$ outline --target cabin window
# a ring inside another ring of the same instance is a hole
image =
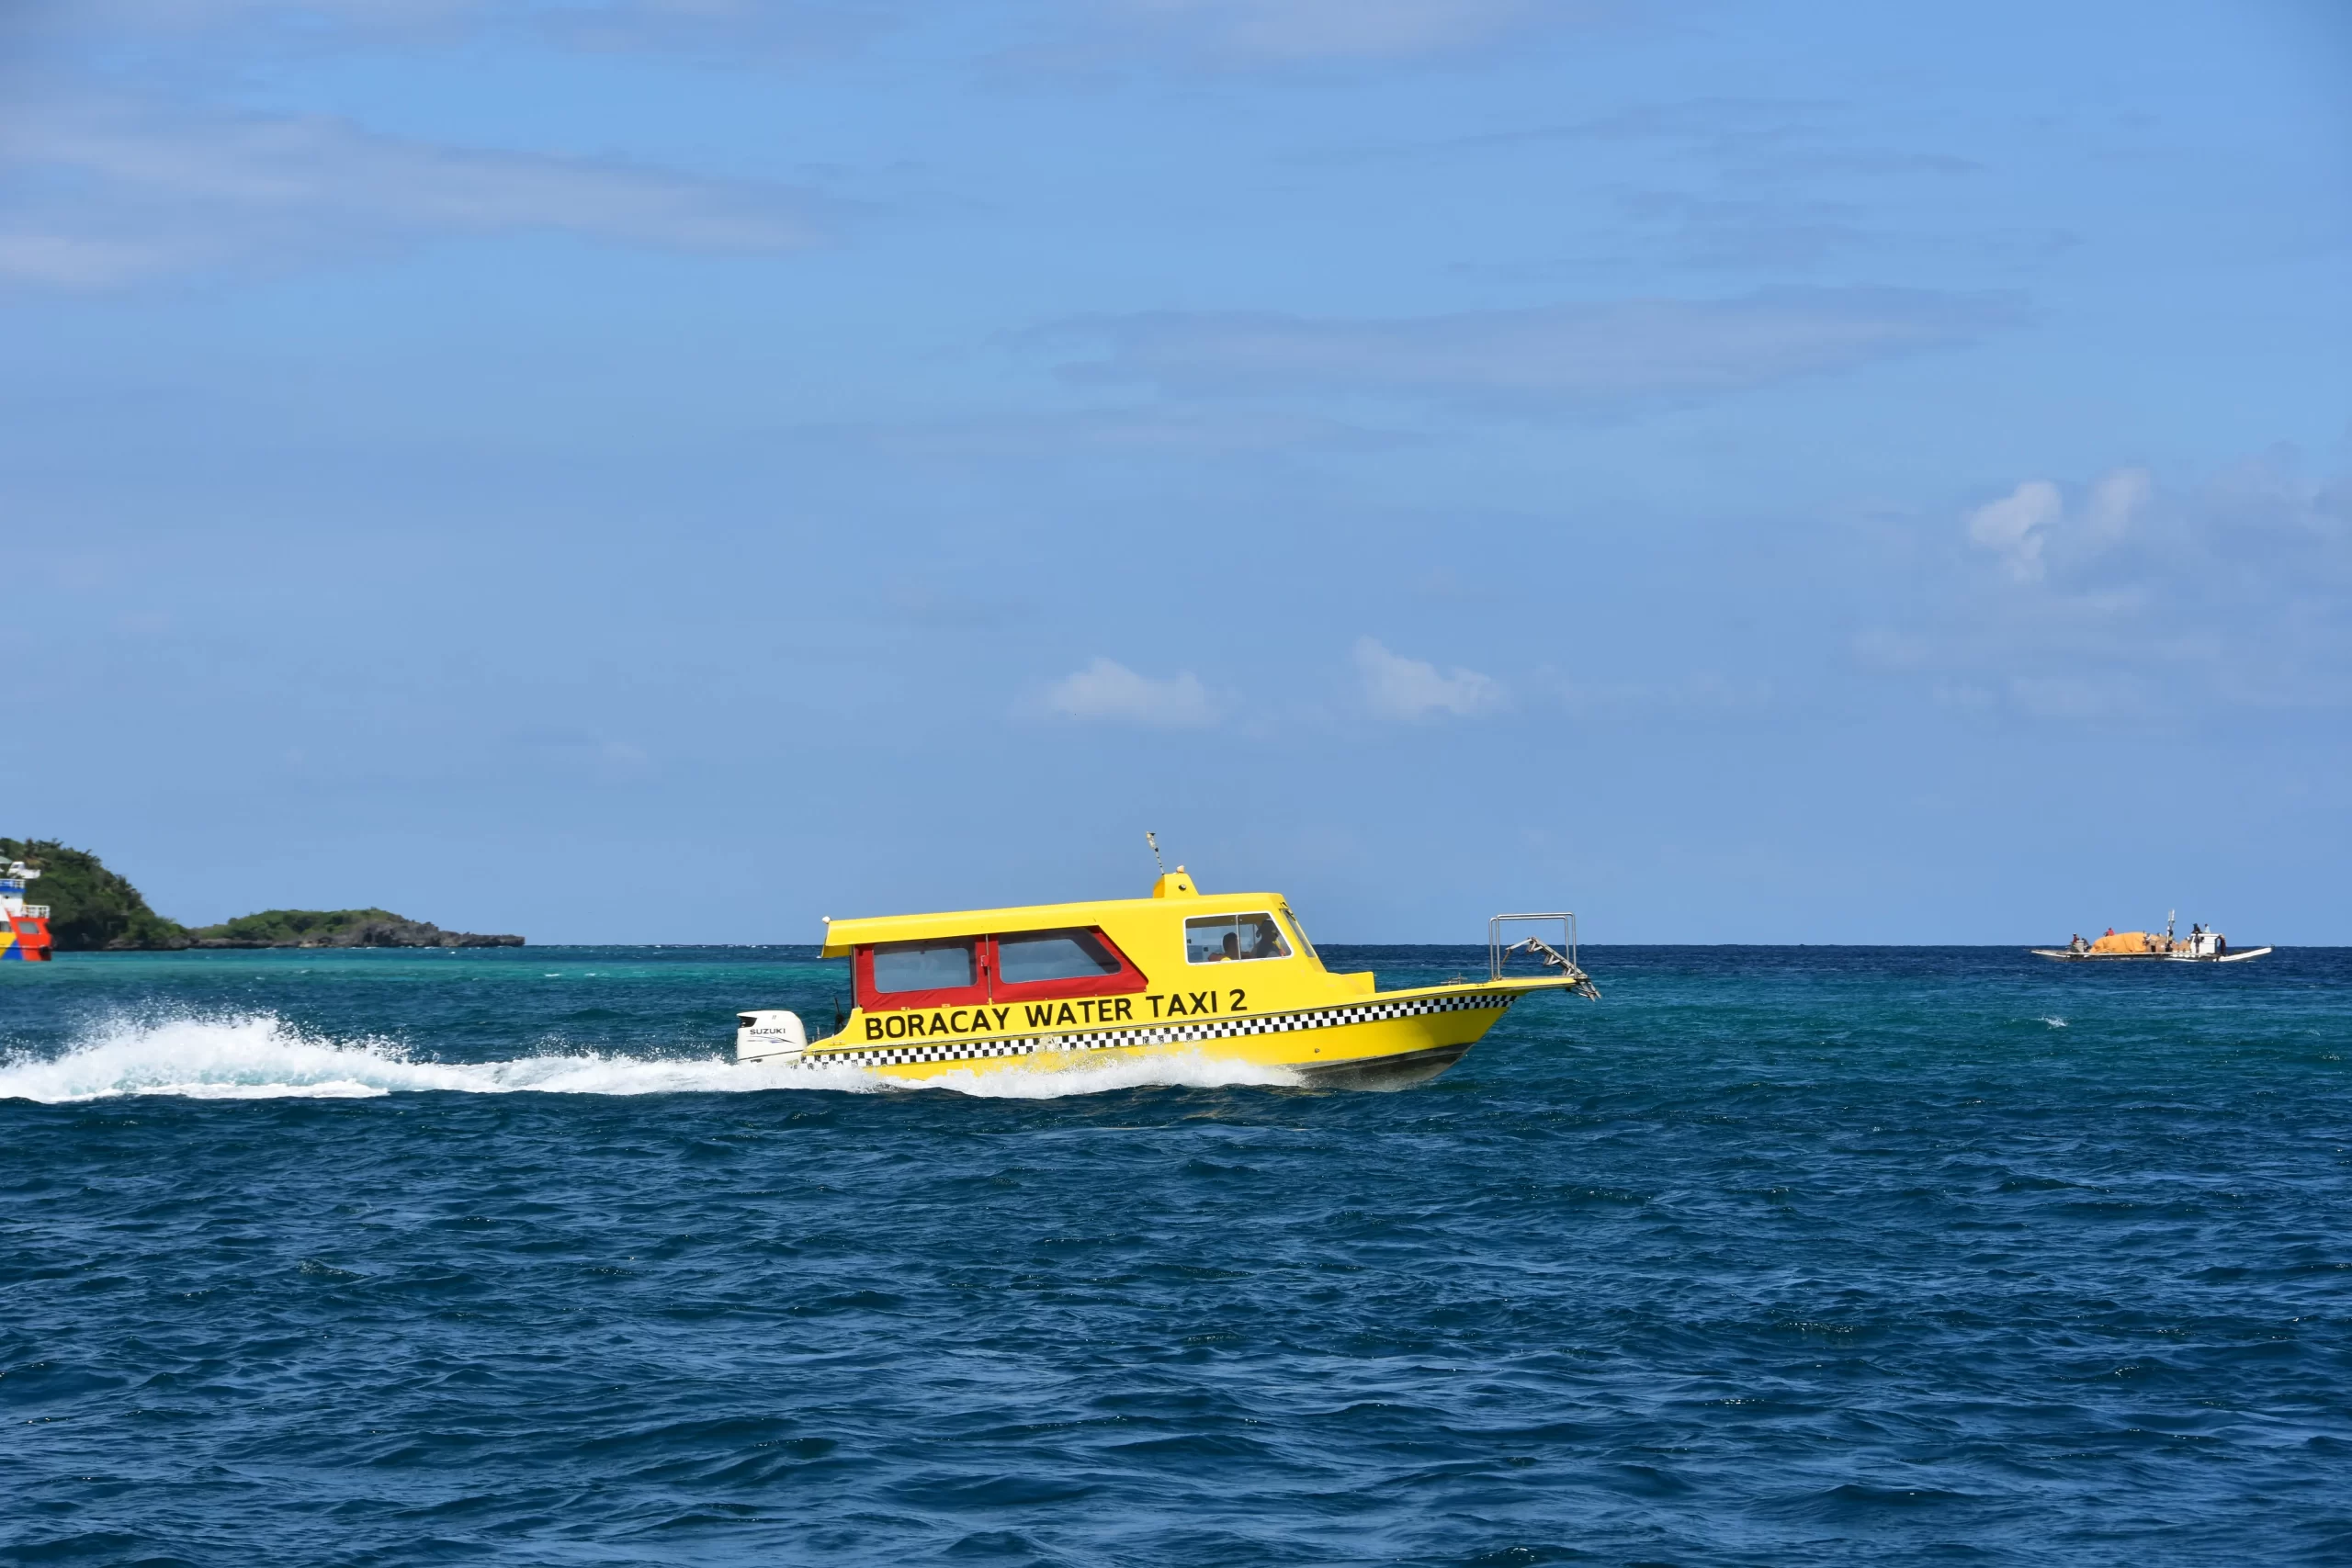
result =
[[[1028,1002],[1118,995],[1148,989],[1148,980],[1099,927],[858,946],[853,953],[853,976],[858,1005],[872,1010],[969,1007],[995,1000]]]
[[[967,937],[877,944],[855,948],[853,962],[854,989],[859,1006],[870,1009],[910,1009],[968,1006],[987,1001],[988,947],[984,938]]]
[[[1186,958],[1193,964],[1290,957],[1291,950],[1272,915],[1258,911],[1253,913],[1192,918],[1185,920]]]
[[[1099,927],[1003,933],[990,939],[985,963],[991,972],[991,995],[993,998],[1023,1001],[1114,996],[1147,990],[1149,980]]]
[[[1066,980],[1092,979],[1119,974],[1124,966],[1094,932],[1082,929],[1001,935],[995,940],[998,952],[997,977],[1008,985]]]
[[[872,961],[872,987],[876,993],[886,995],[911,992],[962,989],[977,983],[975,943],[970,938],[956,941],[882,944],[874,948]]]

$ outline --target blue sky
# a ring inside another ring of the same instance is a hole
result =
[[[357,904],[544,941],[813,941],[820,917],[1141,892],[1148,827],[1211,887],[1280,887],[1327,941],[1477,941],[1493,909],[1575,907],[1592,941],[2017,942],[2158,919],[2172,907],[2247,940],[2352,942],[2352,16],[2323,0],[1901,7],[1441,0],[1016,0],[956,6],[711,0],[95,0],[11,7],[0,28],[0,492],[15,637],[1,708],[16,750],[2,829],[97,848],[177,919]]]

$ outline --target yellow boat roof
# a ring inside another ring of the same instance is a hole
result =
[[[1182,867],[1160,877],[1149,897],[894,916],[851,918],[828,920],[822,956],[845,956],[857,947],[871,944],[1077,927],[1101,927],[1120,942],[1122,928],[1154,911],[1166,912],[1166,899],[1182,899],[1189,914],[1234,913],[1287,908],[1282,895],[1258,891],[1202,896]]]

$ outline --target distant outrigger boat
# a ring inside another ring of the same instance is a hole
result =
[[[1461,1058],[1522,996],[1554,988],[1598,998],[1598,989],[1577,963],[1573,914],[1496,916],[1489,925],[1487,976],[1381,992],[1372,973],[1330,973],[1280,894],[1202,895],[1181,864],[1139,898],[828,921],[823,956],[850,958],[854,1005],[831,1036],[810,1042],[797,1014],[768,1009],[739,1015],[737,1061],[769,1066],[854,1068],[904,1081],[1010,1068],[1043,1069],[1191,1055],[1292,1071],[1309,1082],[1367,1088],[1399,1087],[1434,1077]],[[1560,947],[1535,937],[1505,944],[1505,927],[1515,921],[1559,922]],[[1506,959],[1523,952],[1555,973],[1505,976]]]
[[[2177,915],[2169,915],[2162,935],[2141,931],[2117,932],[2111,930],[2093,942],[2077,935],[2065,949],[2030,949],[2034,955],[2059,961],[2151,960],[2181,963],[2226,963],[2248,961],[2273,952],[2270,946],[2232,951],[2225,935],[2197,923],[2186,938],[2175,935]]]

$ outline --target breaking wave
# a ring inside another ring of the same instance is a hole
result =
[[[65,1103],[127,1096],[174,1096],[191,1099],[368,1098],[405,1092],[542,1093],[616,1096],[788,1089],[864,1092],[935,1089],[988,1098],[1043,1099],[1153,1086],[1295,1085],[1297,1078],[1283,1071],[1192,1055],[950,1073],[919,1085],[879,1077],[850,1067],[800,1067],[737,1063],[726,1057],[652,1057],[588,1052],[543,1054],[503,1061],[467,1063],[421,1060],[399,1042],[385,1038],[337,1040],[312,1033],[270,1013],[106,1022],[60,1055],[0,1056],[0,1098]]]

